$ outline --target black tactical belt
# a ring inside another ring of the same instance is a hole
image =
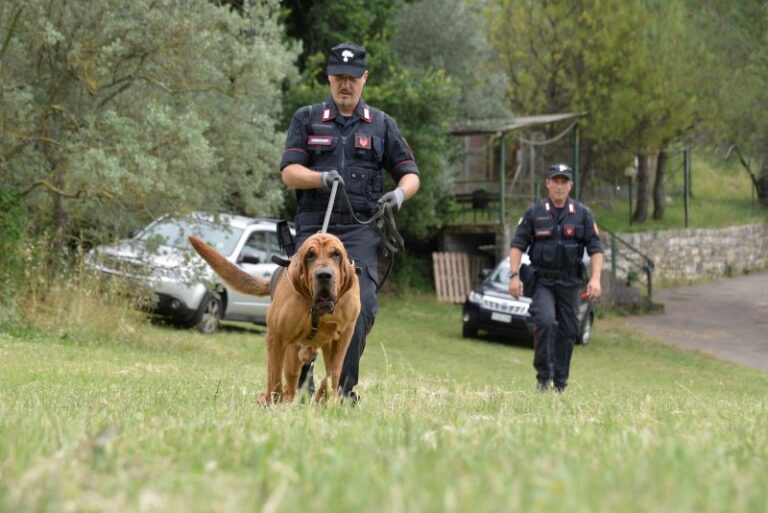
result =
[[[535,268],[535,271],[538,276],[546,278],[556,278],[575,277],[579,276],[579,270],[551,270],[539,268]]]
[[[355,212],[354,216],[350,214],[337,212],[332,212],[330,216],[329,224],[334,225],[340,225],[357,224],[357,220],[366,221],[370,216],[359,212]],[[300,224],[309,226],[316,225],[322,225],[324,220],[325,214],[324,212],[299,212],[297,216]]]

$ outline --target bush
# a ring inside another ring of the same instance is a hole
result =
[[[0,323],[6,322],[16,315],[18,303],[17,299],[22,296],[25,282],[24,276],[23,253],[27,220],[23,200],[6,190],[0,189]]]

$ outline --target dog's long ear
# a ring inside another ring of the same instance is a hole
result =
[[[299,251],[293,256],[287,269],[288,278],[291,282],[295,290],[305,297],[311,297],[311,292],[308,285],[306,273],[305,252],[299,247]]]
[[[346,251],[343,251],[343,256],[339,264],[339,266],[341,277],[341,287],[338,295],[340,297],[350,290],[354,284],[354,282],[357,278],[354,262],[346,255]]]

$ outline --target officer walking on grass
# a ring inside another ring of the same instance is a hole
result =
[[[546,179],[548,197],[533,204],[521,217],[511,243],[509,292],[515,299],[523,294],[523,284],[519,273],[522,254],[528,249],[533,273],[533,280],[526,279],[526,285],[533,288],[524,292],[532,298],[531,313],[535,328],[534,364],[538,392],[547,392],[551,382],[557,392],[563,392],[567,385],[571,357],[578,330],[579,293],[583,269],[582,258],[585,247],[591,258],[591,273],[586,292],[587,297],[591,302],[601,296],[600,278],[603,259],[603,250],[597,226],[589,208],[569,197],[573,184],[572,169],[563,163],[549,167]]]
[[[327,72],[331,95],[322,103],[302,107],[295,113],[287,134],[286,145],[281,162],[282,180],[288,187],[296,189],[298,209],[295,221],[298,245],[321,229],[328,204],[334,178],[340,178],[340,185],[344,185],[356,217],[362,220],[368,219],[383,202],[389,204],[395,212],[418,191],[420,185],[419,172],[412,152],[393,119],[383,112],[366,104],[361,95],[368,77],[365,49],[349,42],[332,47],[327,60]],[[364,350],[366,337],[372,328],[377,311],[376,288],[379,280],[377,263],[382,242],[378,233],[371,226],[356,224],[344,201],[335,201],[328,231],[341,239],[351,257],[362,270],[360,275],[361,309],[341,372],[340,386],[343,396],[357,403],[359,396],[353,389],[358,382],[359,362]],[[385,192],[384,169],[391,176],[397,186],[392,190]],[[300,383],[312,380],[310,367],[304,367]]]

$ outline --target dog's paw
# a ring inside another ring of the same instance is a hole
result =
[[[259,396],[258,402],[261,406],[266,407],[270,406],[280,401],[281,397],[281,394],[275,393],[264,393]]]
[[[330,398],[334,397],[332,382],[330,378],[326,377],[320,382],[318,387],[314,396],[314,401],[317,403],[323,403],[327,402]]]

